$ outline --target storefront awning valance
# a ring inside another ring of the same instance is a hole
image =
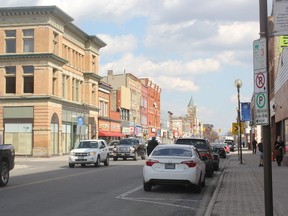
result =
[[[99,136],[98,134],[99,137],[103,136],[108,137],[124,137],[124,135],[123,134],[119,132],[115,132],[103,131],[99,131]]]

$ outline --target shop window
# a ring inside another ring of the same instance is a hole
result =
[[[5,33],[5,41],[6,49],[6,53],[16,53],[16,30],[6,30]]]
[[[32,66],[23,66],[23,75],[24,85],[23,85],[24,87],[23,92],[26,93],[34,93],[34,67]]]
[[[23,31],[23,52],[34,52],[34,29],[26,29],[24,30]]]
[[[6,75],[5,73],[6,83],[6,93],[14,93],[15,95],[16,91],[16,66],[7,66],[9,67],[5,67]]]

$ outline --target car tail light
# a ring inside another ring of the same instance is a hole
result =
[[[213,156],[212,155],[207,153],[208,154],[203,154],[202,157],[205,157],[209,159],[213,159]]]
[[[189,161],[185,161],[181,162],[181,164],[185,164],[190,168],[194,167],[198,164],[197,163],[191,160]]]
[[[151,166],[156,163],[160,163],[159,162],[158,160],[152,160],[150,159],[146,161],[146,165],[149,166]]]

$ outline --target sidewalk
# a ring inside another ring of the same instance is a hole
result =
[[[259,154],[252,154],[252,150],[243,149],[242,160],[244,164],[240,164],[237,152],[231,154],[224,170],[219,180],[218,185],[209,205],[211,209],[206,211],[206,216],[261,216],[265,216],[264,187],[264,178],[263,167],[258,167],[259,163]],[[274,216],[282,216],[287,215],[288,209],[288,167],[283,165],[278,167],[275,161],[272,161],[272,174],[273,196]]]

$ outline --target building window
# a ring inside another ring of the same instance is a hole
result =
[[[78,102],[82,101],[81,100],[81,90],[82,82],[80,80],[73,78],[72,83],[72,100]]]
[[[54,54],[58,54],[58,41],[59,39],[58,38],[59,34],[55,32],[53,34],[53,52]]]
[[[6,80],[6,93],[14,93],[15,95],[16,91],[16,66],[8,66],[10,67],[5,67],[6,72],[5,76]]]
[[[6,30],[5,33],[5,37],[6,49],[6,53],[16,53],[16,30]]]
[[[92,55],[92,72],[96,72],[97,70],[97,59],[95,55]]]
[[[34,29],[26,29],[24,30],[23,31],[23,52],[34,52]]]
[[[95,105],[96,103],[96,85],[94,84],[92,84],[92,104]]]
[[[67,99],[68,95],[68,77],[67,75],[63,75],[62,78],[62,97],[65,99]]]
[[[53,95],[57,95],[57,70],[55,69],[53,69],[53,73],[52,88],[52,93]]]
[[[34,67],[32,66],[23,66],[23,71],[24,87],[24,93],[34,93]]]

